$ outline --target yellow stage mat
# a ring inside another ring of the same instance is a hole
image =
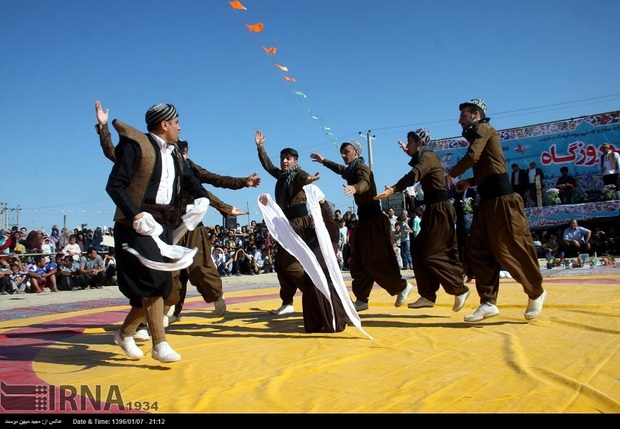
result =
[[[182,361],[164,366],[150,357],[150,342],[140,345],[147,355],[140,361],[130,361],[112,341],[112,332],[119,327],[127,307],[106,308],[62,315],[71,319],[71,328],[77,330],[76,321],[101,312],[110,312],[110,324],[91,328],[42,348],[32,361],[37,376],[48,384],[100,387],[103,392],[117,392],[123,403],[137,405],[159,413],[620,413],[620,281],[612,275],[545,280],[548,297],[541,317],[529,322],[523,318],[528,298],[512,279],[503,279],[498,305],[501,315],[475,324],[464,323],[463,317],[473,312],[479,303],[474,287],[465,308],[458,313],[451,312],[453,298],[440,291],[436,307],[417,310],[393,307],[394,298],[376,286],[372,293],[369,310],[360,313],[363,328],[375,339],[369,339],[352,326],[337,334],[306,334],[303,329],[300,295],[296,297],[296,313],[285,316],[271,316],[267,311],[280,305],[277,288],[227,292],[228,314],[216,319],[199,298],[192,298],[180,321],[167,328],[169,344],[182,355]],[[59,318],[46,317],[0,323],[0,333],[12,328]],[[408,302],[418,298],[414,291]]]

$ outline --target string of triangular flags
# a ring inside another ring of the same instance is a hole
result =
[[[247,9],[240,1],[235,0],[233,1],[229,1],[229,4],[235,12],[240,20],[250,32],[254,34],[263,32],[265,27],[261,21],[254,24],[247,24],[241,16],[240,11],[246,11]],[[264,52],[272,58],[271,61],[276,69],[277,68],[284,79],[288,83],[294,83],[296,82],[295,78],[288,75],[289,71],[288,67],[280,64],[275,60],[277,49],[276,47],[265,47],[259,41],[258,43]],[[293,88],[293,92],[298,98],[304,106],[313,121],[319,121],[319,117],[313,113],[306,103],[307,97],[303,92]],[[338,147],[337,139],[329,126],[320,125],[322,130],[328,139],[334,146]]]

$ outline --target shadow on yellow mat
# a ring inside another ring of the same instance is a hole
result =
[[[42,381],[51,385],[88,386],[93,392],[98,388],[113,401],[161,413],[620,413],[620,280],[601,277],[546,281],[548,296],[541,317],[528,322],[523,317],[528,298],[514,280],[503,279],[498,304],[501,315],[475,324],[463,322],[463,317],[476,309],[479,301],[474,287],[465,308],[458,313],[451,312],[453,298],[440,290],[436,307],[416,310],[393,306],[394,298],[376,286],[372,293],[369,310],[360,313],[363,328],[375,339],[369,339],[352,326],[337,334],[308,334],[304,333],[300,296],[296,296],[296,313],[284,316],[269,315],[268,310],[280,306],[276,288],[227,293],[228,313],[219,319],[197,298],[192,298],[180,321],[167,328],[169,343],[183,356],[180,362],[163,365],[150,357],[150,343],[140,344],[146,356],[138,361],[129,360],[112,341],[112,332],[119,327],[126,308],[100,309],[72,315],[72,324],[102,311],[115,315],[108,325],[93,326],[41,348],[33,359],[33,370]],[[119,412],[114,402],[108,411]],[[263,299],[267,290],[275,298]],[[417,299],[415,291],[408,301]]]

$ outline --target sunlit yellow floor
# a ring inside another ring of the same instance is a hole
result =
[[[127,307],[111,307],[0,323],[3,344],[25,347],[23,360],[14,348],[4,360],[0,377],[6,382],[17,383],[14,372],[23,369],[28,359],[32,377],[52,386],[69,385],[91,391],[99,390],[108,403],[106,411],[115,412],[138,408],[159,413],[620,413],[620,281],[612,276],[597,276],[590,278],[564,278],[545,282],[548,297],[541,317],[529,322],[523,317],[528,298],[512,279],[503,279],[498,305],[501,315],[476,324],[465,323],[462,317],[474,311],[479,301],[474,290],[462,312],[451,312],[453,298],[440,291],[436,307],[416,310],[393,306],[394,298],[376,286],[371,296],[370,309],[360,313],[363,327],[374,339],[369,339],[353,326],[337,334],[308,334],[304,332],[300,296],[296,297],[296,314],[273,317],[267,311],[280,305],[276,287],[227,293],[228,313],[219,319],[197,298],[192,298],[180,321],[167,328],[168,341],[183,357],[179,363],[161,364],[150,356],[150,343],[140,344],[146,356],[138,361],[129,360],[112,341],[112,332],[119,327]],[[64,332],[62,338],[50,341],[45,332]]]

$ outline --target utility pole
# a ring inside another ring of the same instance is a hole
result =
[[[374,172],[373,165],[372,144],[372,139],[376,137],[375,136],[371,134],[371,130],[369,130],[366,134],[367,143],[368,147],[368,154],[369,152],[368,158],[369,166],[372,172],[373,170]],[[362,135],[362,132],[359,132],[359,135]]]
[[[7,228],[8,230],[8,211],[7,207],[8,203],[0,202],[0,212],[2,215],[2,229]]]

